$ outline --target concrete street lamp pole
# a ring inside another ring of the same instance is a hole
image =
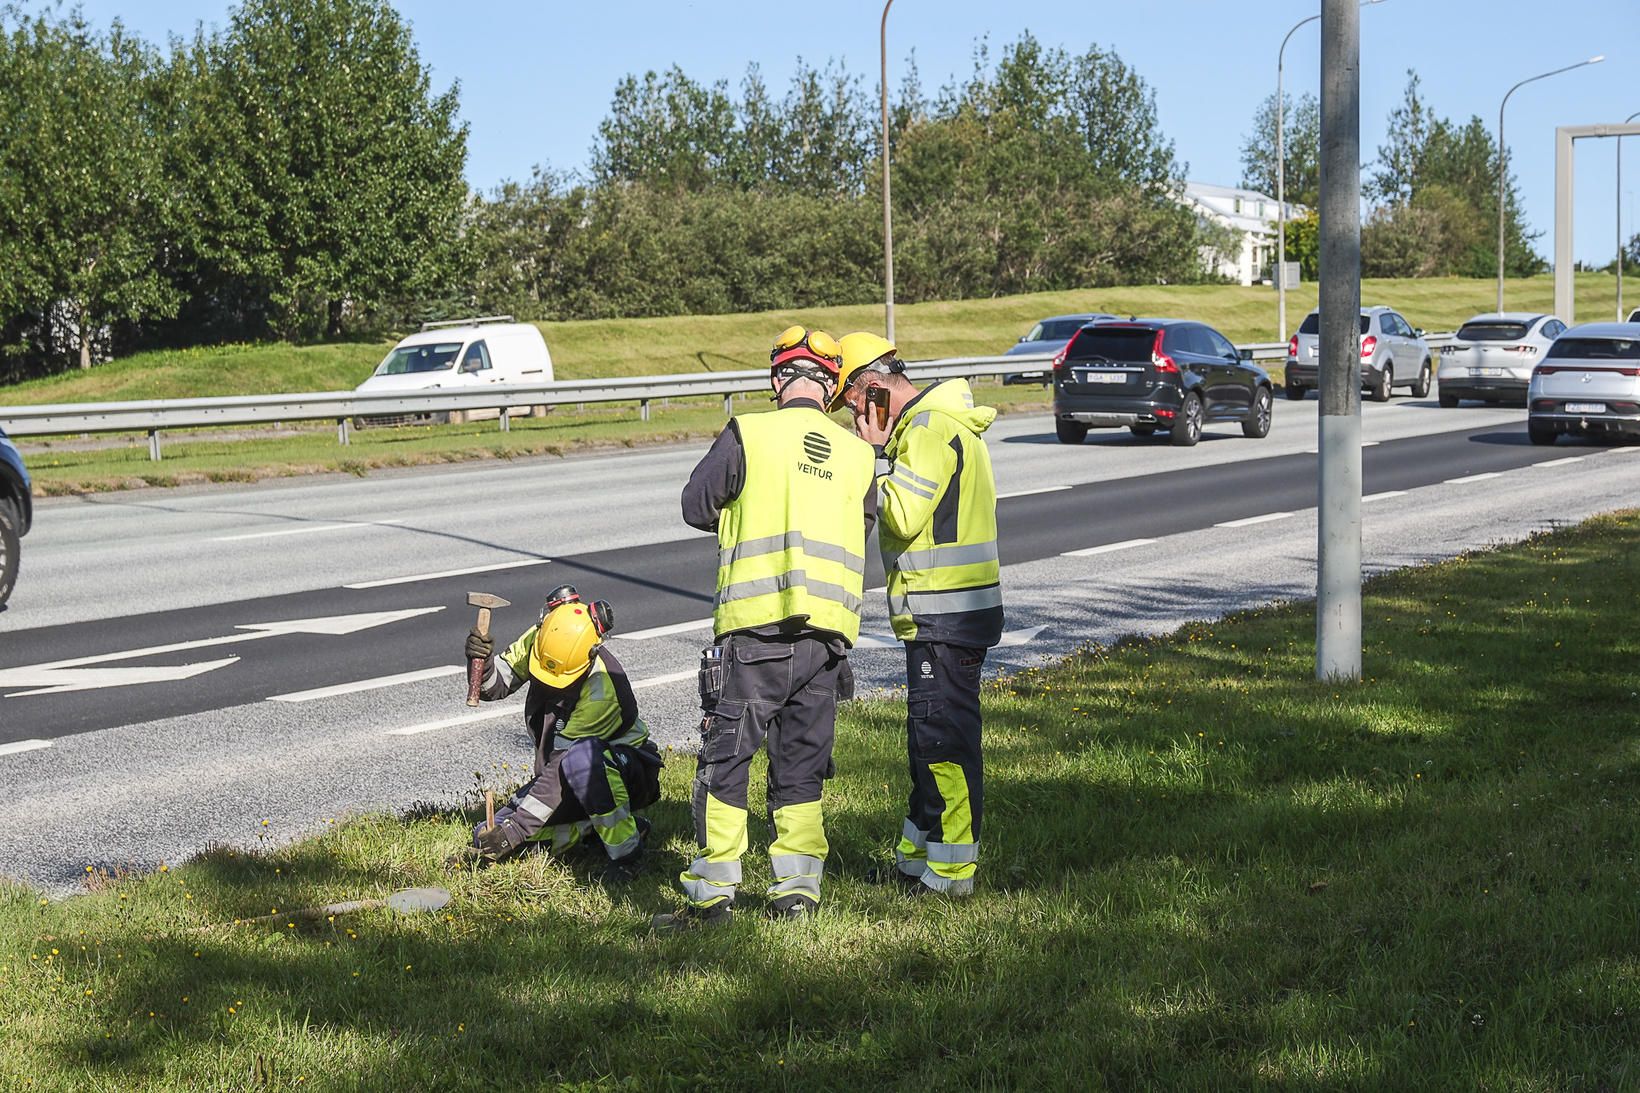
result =
[[[1504,111],[1510,97],[1518,89],[1526,84],[1603,61],[1603,55],[1597,55],[1584,61],[1533,76],[1519,82],[1509,89],[1500,103],[1498,137],[1499,171],[1498,198],[1498,223],[1496,311],[1501,314],[1504,308],[1505,237],[1505,222],[1506,216],[1505,201],[1507,174],[1507,153],[1504,141]]]
[[[1361,389],[1359,355],[1360,274],[1360,9],[1355,0],[1323,0],[1321,18],[1320,299],[1318,559],[1315,668],[1317,680],[1358,681],[1362,674],[1361,540]]]
[[[892,343],[895,339],[893,255],[890,179],[890,140],[887,77],[886,23],[893,0],[886,0],[883,8],[880,30],[882,141],[881,142],[883,207],[885,302],[885,337]]]
[[[1616,226],[1617,244],[1616,287],[1616,321],[1623,321],[1625,317],[1623,302],[1623,266],[1625,243],[1622,230],[1622,154],[1623,138],[1620,134],[1616,139],[1617,154],[1616,167]],[[1625,124],[1633,122],[1636,118],[1640,118],[1640,110],[1625,119]]]

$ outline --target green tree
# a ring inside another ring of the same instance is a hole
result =
[[[185,93],[179,102],[177,171],[196,208],[197,293],[203,300],[218,296],[245,309],[244,323],[286,336],[339,335],[348,316],[365,314],[393,299],[440,289],[454,261],[466,194],[464,179],[466,127],[457,121],[457,89],[435,94],[406,25],[388,4],[374,0],[245,0],[221,34],[200,38],[174,62],[172,78]]]
[[[109,351],[117,326],[175,312],[179,296],[157,270],[163,243],[158,225],[167,190],[162,177],[157,123],[145,80],[156,62],[149,51],[115,24],[107,34],[95,33],[77,13],[56,21],[42,14],[20,21],[0,37],[0,115],[7,119],[0,141],[0,308],[10,356],[33,367],[74,356],[81,368],[89,368],[97,354]]]
[[[1284,96],[1282,125],[1284,130],[1285,191],[1288,202],[1315,208],[1319,206],[1319,165],[1320,131],[1319,102],[1313,94],[1305,93],[1295,101],[1290,95]],[[1275,97],[1273,93],[1261,103],[1255,114],[1252,131],[1245,135],[1241,149],[1242,174],[1240,185],[1275,197],[1278,190],[1276,171],[1276,122]]]

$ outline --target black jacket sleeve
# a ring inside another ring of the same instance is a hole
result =
[[[735,422],[731,420],[693,471],[682,493],[682,517],[689,525],[703,531],[716,531],[721,510],[738,496],[744,483],[745,471],[744,447]]]
[[[633,688],[627,674],[618,659],[606,646],[599,649],[598,656],[605,666],[614,689],[621,712],[621,727],[623,731],[631,728],[638,716],[638,709]]]
[[[878,516],[878,491],[877,482],[874,477],[864,494],[863,508],[865,535],[866,540],[869,544]]]

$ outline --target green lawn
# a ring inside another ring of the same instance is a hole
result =
[[[1372,581],[1366,596],[1366,683],[1341,686],[1314,683],[1311,607],[1269,608],[1002,679],[987,689],[987,813],[979,892],[966,903],[914,902],[859,880],[897,832],[904,785],[900,704],[857,702],[844,713],[826,813],[833,846],[823,914],[811,924],[772,924],[759,918],[767,837],[755,836],[741,918],[706,936],[654,939],[641,923],[671,901],[672,877],[689,858],[687,757],[669,764],[650,869],[628,887],[592,883],[590,863],[537,859],[447,878],[438,867],[475,813],[348,818],[306,842],[253,854],[219,851],[161,874],[88,878],[89,895],[57,901],[16,886],[0,895],[0,1087],[78,1090],[213,1089],[844,1089],[1629,1089],[1640,1085],[1640,931],[1636,930],[1640,788],[1635,665],[1640,654],[1640,514],[1628,513],[1500,551]],[[435,917],[369,912],[314,925],[200,926],[428,882],[449,886],[455,901]],[[498,757],[473,755],[476,783],[507,780]]]

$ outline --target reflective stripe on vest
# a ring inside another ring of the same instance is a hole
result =
[[[735,419],[744,451],[745,478],[738,496],[724,507],[719,519],[719,561],[714,608],[715,635],[801,618],[811,627],[838,634],[851,644],[858,636],[865,564],[863,503],[873,483],[875,457],[872,448],[814,408],[793,407]]]

